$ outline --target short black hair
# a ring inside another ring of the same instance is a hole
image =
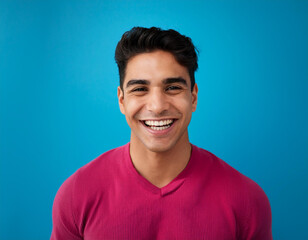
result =
[[[161,50],[169,52],[174,56],[178,63],[187,68],[190,77],[191,83],[191,89],[192,91],[195,84],[195,78],[194,74],[198,67],[198,58],[197,53],[198,51],[192,42],[191,38],[187,37],[172,29],[167,30],[163,30],[159,28],[155,27],[148,28],[140,27],[135,27],[130,30],[124,33],[121,39],[118,43],[115,52],[115,59],[118,66],[120,79],[120,86],[123,91],[123,84],[125,76],[127,63],[133,57],[139,54],[147,52],[152,52],[156,50]]]

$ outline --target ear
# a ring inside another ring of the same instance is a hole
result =
[[[197,105],[197,101],[198,87],[196,83],[195,84],[193,88],[192,95],[192,111],[194,112],[196,109]]]
[[[124,100],[124,94],[121,88],[119,87],[121,86],[118,86],[117,91],[118,100],[121,113],[125,115]]]

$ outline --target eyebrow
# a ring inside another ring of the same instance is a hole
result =
[[[184,78],[180,77],[175,77],[177,78],[168,78],[164,80],[163,81],[164,85],[165,84],[180,83],[186,86],[187,86],[187,82]]]
[[[132,79],[134,80],[129,80],[126,85],[126,89],[127,88],[134,85],[150,85],[150,82],[148,80],[138,79]]]
[[[180,84],[187,86],[187,82],[184,78],[180,77],[175,77],[173,78],[167,78],[163,80],[163,84],[182,83]],[[150,81],[142,79],[131,79],[133,80],[129,80],[126,85],[126,88],[130,87],[134,85],[150,85]]]

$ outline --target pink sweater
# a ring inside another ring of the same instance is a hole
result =
[[[271,213],[269,201],[261,188],[254,182],[206,150],[193,146],[191,158],[186,168],[169,184],[162,188],[158,188],[139,175],[132,164],[129,153],[129,144],[126,145],[107,152],[97,158],[80,169],[64,182],[56,196],[53,208],[53,227],[51,240],[59,240],[84,239],[89,240],[112,239],[134,240],[145,239],[184,239],[191,240],[195,239],[218,240],[272,240],[271,225]]]

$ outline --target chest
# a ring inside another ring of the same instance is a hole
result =
[[[202,194],[187,196],[172,195],[163,197],[159,196],[147,195],[142,196],[131,194],[122,197],[106,196],[88,207],[88,212],[83,214],[84,230],[84,239],[88,240],[105,239],[188,239],[227,240],[236,239],[236,220],[232,208],[228,205],[224,204],[224,200],[202,195]]]

